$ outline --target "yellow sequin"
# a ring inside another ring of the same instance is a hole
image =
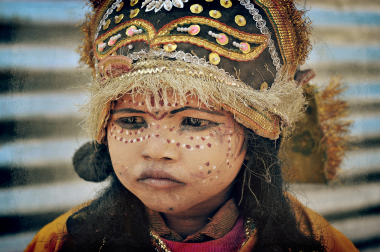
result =
[[[224,7],[226,8],[230,8],[232,5],[232,4],[231,0],[220,0],[220,4]]]
[[[110,20],[109,18],[106,22],[105,20],[105,23],[103,25],[103,30],[106,30],[109,26],[111,21]]]
[[[220,11],[214,10],[210,10],[209,13],[210,16],[217,19],[221,17],[222,16]]]
[[[115,22],[116,24],[120,23],[123,18],[124,18],[124,14],[122,14],[118,16],[115,16]]]
[[[131,0],[130,3],[131,8],[132,7],[136,5],[137,4],[139,0]]]
[[[198,14],[202,12],[203,11],[203,7],[201,5],[197,4],[192,4],[194,5],[191,5],[190,9],[192,13]]]
[[[163,46],[165,47],[163,47],[165,51],[170,52],[174,51],[175,49],[176,51],[177,45],[174,43],[170,43],[165,45]]]
[[[239,15],[236,15],[235,17],[235,21],[237,25],[241,26],[245,26],[246,24],[246,20],[243,16]]]
[[[131,12],[129,16],[131,19],[137,16],[138,15],[140,10],[137,8],[138,9],[131,10]]]
[[[116,11],[118,12],[123,8],[124,4],[124,2],[121,2],[117,8]]]
[[[209,60],[212,64],[216,65],[220,63],[220,58],[218,54],[216,53],[210,53],[209,56]]]

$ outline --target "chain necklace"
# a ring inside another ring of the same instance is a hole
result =
[[[171,250],[169,250],[164,241],[162,241],[160,237],[156,232],[151,229],[150,232],[151,239],[156,251],[159,252],[171,252]],[[256,229],[256,228],[251,218],[247,218],[246,222],[245,220],[245,225],[244,229],[246,237],[246,238],[242,244],[238,252],[242,249],[248,240],[254,233]]]

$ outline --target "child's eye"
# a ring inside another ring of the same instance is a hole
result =
[[[182,122],[182,126],[189,127],[197,128],[201,130],[205,129],[206,128],[218,125],[217,123],[209,121],[209,120],[202,119],[196,118],[186,117]]]
[[[117,119],[116,122],[118,124],[123,128],[130,129],[139,129],[137,128],[147,127],[147,124],[143,117],[135,116],[131,117],[125,117]]]

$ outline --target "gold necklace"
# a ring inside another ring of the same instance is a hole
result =
[[[157,252],[170,252],[172,251],[168,249],[164,241],[163,242],[158,234],[156,234],[151,228],[150,233],[151,239],[154,246]],[[251,218],[247,218],[247,219],[245,222],[244,228],[245,232],[246,238],[242,244],[240,248],[237,252],[239,252],[243,247],[254,232],[256,228]]]

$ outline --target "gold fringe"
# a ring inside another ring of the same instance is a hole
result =
[[[272,115],[278,115],[282,120],[282,126],[291,127],[302,115],[305,102],[301,89],[294,81],[288,82],[277,82],[264,92],[252,89],[244,84],[216,68],[208,65],[199,65],[185,62],[178,60],[174,61],[170,60],[149,58],[135,63],[131,72],[127,74],[109,79],[104,83],[100,83],[95,80],[90,86],[91,93],[86,104],[80,107],[86,116],[84,125],[91,137],[96,138],[99,134],[99,122],[106,123],[101,115],[110,101],[117,100],[126,93],[130,93],[133,97],[137,95],[150,96],[154,97],[156,104],[161,100],[167,101],[167,91],[175,93],[175,102],[179,103],[184,102],[188,96],[198,96],[199,104],[202,103],[211,108],[225,105],[249,117],[269,131],[274,131],[270,124],[270,120],[265,120],[265,114]],[[252,128],[242,120],[238,120],[239,113],[235,113],[237,120],[247,127]],[[271,136],[272,140],[277,138],[278,136]],[[251,118],[257,115],[261,118]],[[246,111],[251,109],[252,113]]]
[[[348,141],[349,128],[353,121],[348,121],[344,119],[348,113],[348,102],[339,99],[339,95],[346,90],[341,83],[341,77],[333,77],[327,87],[318,95],[320,98],[318,109],[319,115],[320,125],[324,135],[320,142],[326,146],[327,158],[327,179],[331,181],[336,178],[341,171],[339,167],[345,154],[345,151],[349,148]]]

